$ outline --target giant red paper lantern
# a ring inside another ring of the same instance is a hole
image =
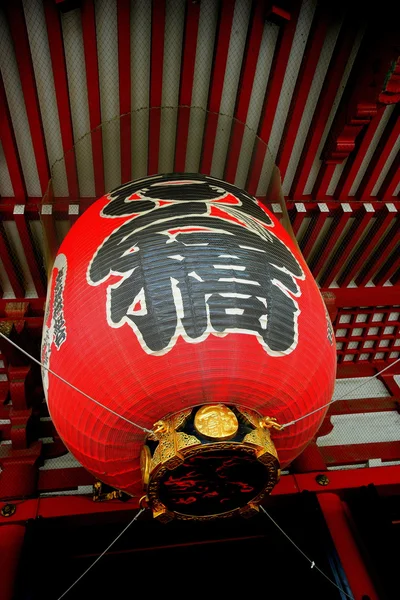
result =
[[[62,244],[52,272],[42,349],[44,364],[114,412],[107,411],[43,370],[43,377],[50,414],[63,441],[78,460],[101,481],[137,497],[147,492],[155,514],[202,518],[246,510],[258,502],[278,478],[278,465],[287,466],[315,435],[326,412],[321,410],[280,431],[270,430],[276,453],[269,447],[269,431],[263,417],[275,418],[280,424],[296,420],[330,401],[335,380],[336,356],[331,326],[320,292],[304,260],[288,234],[263,204],[234,186],[210,177],[188,174],[153,177],[123,185],[94,203],[76,222]],[[145,433],[114,413],[149,430],[161,420],[148,438]]]

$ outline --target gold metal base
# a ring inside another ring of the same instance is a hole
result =
[[[165,523],[175,518],[185,520],[207,520],[230,517],[235,515],[250,516],[258,511],[258,505],[277,483],[280,474],[278,456],[270,435],[270,431],[261,415],[248,409],[217,404],[188,409],[157,422],[142,451],[141,464],[144,489],[154,517]]]

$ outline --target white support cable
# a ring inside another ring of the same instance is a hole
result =
[[[346,396],[351,395],[355,391],[367,384],[371,381],[376,378],[380,375],[385,371],[393,366],[400,361],[400,357],[397,360],[390,364],[374,375],[345,394],[341,397],[331,401],[320,407],[296,419],[285,424],[281,425],[281,430],[296,423],[313,414],[320,411],[334,403],[342,400],[346,400]]]
[[[270,520],[276,527],[286,538],[310,564],[311,569],[315,568],[322,575],[333,585],[342,593],[351,600],[355,600],[354,597],[348,594],[339,586],[331,579],[326,574],[326,573],[319,568],[318,565],[305,554],[290,537],[279,525],[266,510],[261,504],[260,507],[262,511],[263,511]]]
[[[102,408],[118,417],[132,425],[148,434],[152,434],[152,431],[146,428],[141,426],[125,417],[119,414],[112,409],[103,404],[81,390],[72,384],[49,368],[45,366],[42,362],[35,358],[17,344],[11,340],[0,331],[0,336],[29,358],[31,360],[53,375],[64,383],[82,395]]]
[[[141,509],[133,518],[128,524],[109,545],[81,575],[74,582],[61,596],[57,599],[60,600],[65,597],[68,593],[96,564],[121,537],[133,523],[133,522],[137,520],[139,516],[143,513],[145,509]]]

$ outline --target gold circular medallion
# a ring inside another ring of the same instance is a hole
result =
[[[207,405],[200,408],[195,415],[194,424],[197,431],[202,435],[208,438],[215,439],[224,440],[232,438],[237,433],[239,425],[236,415],[226,406],[222,404],[215,405]]]

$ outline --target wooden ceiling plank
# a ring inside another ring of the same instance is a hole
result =
[[[338,222],[333,221],[330,229],[327,233],[327,240],[314,264],[311,265],[311,270],[315,278],[316,278],[330,256],[332,251],[336,244],[350,217],[355,216],[350,206],[345,205],[341,205],[338,207],[339,217]]]
[[[25,291],[20,279],[18,275],[12,259],[10,250],[6,236],[4,230],[5,229],[0,225],[0,257],[3,264],[4,269],[9,280],[13,291],[16,298],[23,298],[25,295]]]
[[[252,196],[256,194],[259,181],[277,108],[289,58],[295,33],[301,5],[301,2],[296,2],[290,18],[281,28],[278,39],[265,95],[258,133],[253,152],[246,188]]]
[[[264,2],[257,0],[255,3],[254,10],[246,44],[245,54],[242,66],[234,116],[234,120],[232,126],[224,175],[224,180],[234,184],[240,154],[251,97],[264,28]]]
[[[32,142],[42,194],[46,191],[50,177],[50,173],[43,127],[30,48],[28,35],[23,8],[22,0],[16,0],[11,3],[6,3],[7,13],[19,73]]]
[[[383,267],[398,243],[400,238],[400,218],[397,217],[396,221],[391,229],[386,236],[382,236],[378,243],[377,243],[375,252],[371,255],[371,260],[367,260],[365,266],[355,280],[356,286],[363,286],[374,277],[374,274],[378,274]]]
[[[79,198],[79,190],[72,123],[64,49],[60,18],[57,8],[54,4],[53,0],[44,0],[44,7],[50,53],[52,64],[59,119],[66,171],[70,198]]]
[[[192,101],[196,56],[200,11],[200,3],[186,2],[186,8],[181,71],[179,97],[179,102],[176,137],[174,170],[179,173],[185,171],[185,166],[190,120],[190,108]]]
[[[85,0],[82,4],[81,12],[82,32],[85,62],[90,123],[93,160],[94,179],[96,196],[101,197],[105,191],[104,172],[104,165],[101,122],[102,122],[101,111],[99,78],[98,59],[96,40],[96,28],[94,2],[93,0]]]
[[[118,0],[117,6],[118,46],[119,84],[120,126],[121,169],[121,183],[125,183],[131,181],[132,148],[131,147],[131,50],[130,46],[131,42],[130,25],[130,0]]]
[[[340,277],[338,281],[339,286],[347,286],[358,273],[362,266],[366,262],[386,231],[393,218],[393,213],[389,211],[385,205],[377,216],[377,224],[364,240],[358,249],[356,254]]]
[[[328,287],[333,282],[344,265],[349,258],[355,240],[359,239],[360,234],[364,231],[375,214],[375,210],[369,211],[363,206],[360,210],[360,214],[356,215],[355,221],[351,226],[349,230],[346,234],[340,245],[336,250],[333,256],[331,256],[326,270],[320,281],[321,286]]]
[[[163,77],[164,47],[166,12],[166,4],[165,0],[152,0],[152,7],[151,38],[151,60],[150,83],[150,107],[148,137],[148,175],[153,175],[158,173],[159,152],[160,146],[161,116]]]
[[[369,198],[381,172],[400,134],[400,105],[397,105],[387,124],[373,156],[362,180],[358,188],[356,196],[360,201],[365,201]]]
[[[283,134],[281,140],[276,161],[281,173],[282,180],[284,179],[296,139],[302,116],[304,111],[319,59],[324,43],[331,16],[328,5],[324,4],[317,7],[310,33],[297,80]]]
[[[292,185],[290,195],[295,198],[303,194],[322,137],[339,87],[358,31],[359,15],[353,10],[342,26],[325,78],[324,82],[301,155]],[[313,194],[318,199],[325,197],[327,188],[330,182],[330,178],[323,193],[317,192],[318,186]]]
[[[400,182],[400,150],[396,156],[379,190],[377,195],[380,201],[390,201],[394,195],[396,189]]]
[[[4,154],[14,193],[14,198],[18,203],[26,203],[27,194],[26,187],[16,141],[6,97],[3,81],[0,72],[0,114],[3,116],[0,119],[0,138],[2,143]]]
[[[14,212],[13,216],[21,241],[26,259],[36,290],[38,297],[46,297],[46,287],[44,283],[42,273],[34,249],[25,212],[25,205],[16,205],[14,208]]]
[[[367,127],[360,140],[356,142],[358,147],[348,156],[347,161],[335,191],[335,198],[341,201],[345,201],[349,199],[349,194],[355,179],[365,157],[372,140],[383,116],[385,107],[380,106],[377,113],[372,119],[370,123]]]
[[[215,53],[212,70],[210,90],[209,94],[206,120],[201,159],[200,173],[211,174],[211,169],[217,128],[225,75],[229,49],[235,5],[231,0],[222,0],[217,31]]]

